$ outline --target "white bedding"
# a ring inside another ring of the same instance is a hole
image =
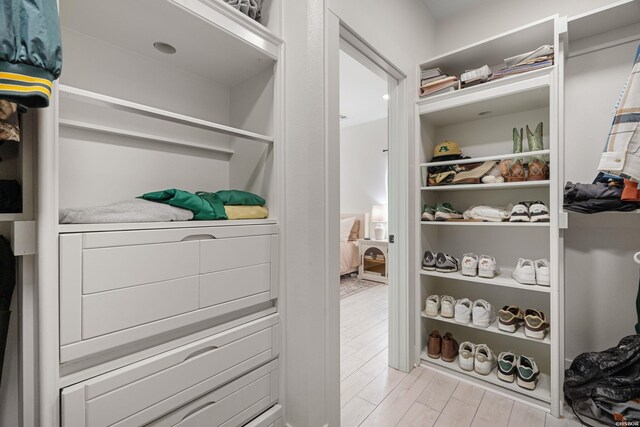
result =
[[[353,272],[357,270],[360,264],[359,251],[359,246],[357,242],[353,241],[348,241],[346,242],[340,242],[340,273],[341,275]]]

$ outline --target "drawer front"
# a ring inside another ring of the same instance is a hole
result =
[[[252,266],[222,271],[217,273],[203,274],[200,278],[200,307],[207,307],[265,292],[270,292],[271,286],[271,268],[270,264],[261,264]]]
[[[149,427],[236,427],[241,426],[254,418],[274,403],[277,397],[272,395],[273,384],[277,379],[278,370],[267,372],[264,368],[261,372],[253,372],[184,406],[176,411],[150,424]]]
[[[275,405],[245,425],[245,427],[283,427],[282,414],[282,405]]]
[[[166,230],[105,233],[68,234],[60,236],[60,361],[68,366],[69,372],[76,368],[71,364],[89,356],[105,359],[115,352],[137,351],[148,339],[157,340],[175,330],[185,328],[218,317],[224,322],[223,316],[254,307],[258,310],[277,297],[278,281],[278,236],[271,234],[245,235],[250,231],[261,231],[254,227],[236,227],[215,229],[216,235],[196,230]],[[169,239],[186,239],[173,242]]]
[[[199,241],[194,241],[182,242],[107,248],[85,250],[83,254],[83,269],[82,286],[84,294],[99,292],[196,275],[199,269]]]
[[[198,276],[162,282],[94,294],[84,295],[82,299],[82,338],[86,339],[181,314],[198,309],[199,291],[199,285]]]
[[[272,241],[270,236],[252,236],[250,237],[244,237],[227,239],[205,240],[201,241],[200,258],[200,273],[207,273],[239,268],[258,264],[271,263],[271,249]]]
[[[140,426],[154,420],[245,373],[274,359],[278,354],[279,333],[278,316],[272,315],[229,330],[95,378],[63,390],[62,396],[63,408],[63,419],[70,422],[67,426],[90,427],[120,425]],[[81,419],[81,424],[71,424]]]

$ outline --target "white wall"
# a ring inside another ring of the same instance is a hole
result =
[[[340,200],[342,212],[357,213],[370,213],[373,205],[378,204],[387,204],[387,178],[388,154],[382,151],[388,147],[388,123],[386,118],[358,125],[342,128],[340,134]]]
[[[326,146],[324,125],[325,103],[324,47],[326,10],[324,2],[316,0],[283,0],[283,35],[287,42],[286,135],[286,226],[285,235],[287,264],[286,311],[287,317],[285,343],[288,356],[285,362],[287,423],[296,427],[318,427],[326,424],[337,425],[339,418],[339,390],[336,378],[330,378],[329,366],[335,356],[324,353],[327,340],[327,285],[332,279],[324,276],[325,250],[310,250],[324,247],[327,227],[324,203],[325,191],[325,153]],[[327,6],[369,43],[404,71],[411,81],[416,81],[416,62],[432,53],[433,25],[431,18],[418,0],[376,1],[354,0],[328,0]],[[410,114],[406,124],[408,130],[413,134],[413,118]],[[415,91],[410,87],[408,95],[410,100],[415,100]]]
[[[496,0],[482,2],[478,6],[470,8],[437,22],[436,31],[437,42],[436,49],[438,54],[452,50],[500,33],[555,14],[570,16],[576,15],[615,2],[610,0],[541,0],[537,1],[519,0]]]

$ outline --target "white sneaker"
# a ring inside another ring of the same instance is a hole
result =
[[[517,265],[515,269],[512,273],[512,277],[518,282],[522,284],[536,285],[536,278],[534,265],[532,261],[520,258],[519,257]]]
[[[489,375],[494,368],[497,364],[496,356],[490,348],[484,344],[480,344],[476,346],[476,352],[474,364],[474,371],[482,375]]]
[[[468,298],[464,298],[457,301],[455,305],[455,322],[463,324],[468,324],[471,320],[471,308],[472,302]]]
[[[454,318],[454,309],[456,301],[453,297],[446,295],[440,297],[440,316],[447,318]]]
[[[460,368],[466,371],[474,371],[474,363],[476,351],[476,346],[472,343],[467,341],[460,344],[459,349],[459,355],[458,359]]]
[[[478,276],[485,278],[492,278],[497,276],[500,274],[497,265],[496,261],[494,257],[485,255],[481,255],[479,259],[478,266]]]
[[[544,203],[540,201],[536,201],[531,204],[529,208],[529,214],[530,222],[550,222],[550,217],[548,209]]]
[[[512,208],[510,217],[509,222],[530,222],[529,209],[525,202],[520,202]]]
[[[550,265],[548,260],[545,259],[535,260],[534,263],[537,284],[543,286],[550,286]]]
[[[473,325],[479,327],[486,328],[490,326],[496,319],[496,315],[495,310],[492,305],[485,300],[479,299],[474,302],[472,308],[472,313]],[[457,305],[456,307],[456,316],[457,314]]]
[[[437,295],[430,295],[426,300],[424,314],[428,316],[434,317],[438,315],[440,310],[440,297]]]
[[[470,276],[475,277],[478,273],[478,256],[473,253],[468,253],[463,255],[462,262],[461,274],[465,276]]]

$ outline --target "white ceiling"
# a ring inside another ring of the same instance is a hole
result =
[[[386,81],[344,52],[340,50],[340,114],[348,117],[341,121],[341,127],[348,127],[380,119],[386,118],[388,110],[387,102],[383,97],[387,92],[388,87]]]
[[[451,16],[461,12],[466,9],[474,7],[477,5],[489,1],[487,0],[421,0],[426,7],[431,15],[436,21],[445,19]]]

